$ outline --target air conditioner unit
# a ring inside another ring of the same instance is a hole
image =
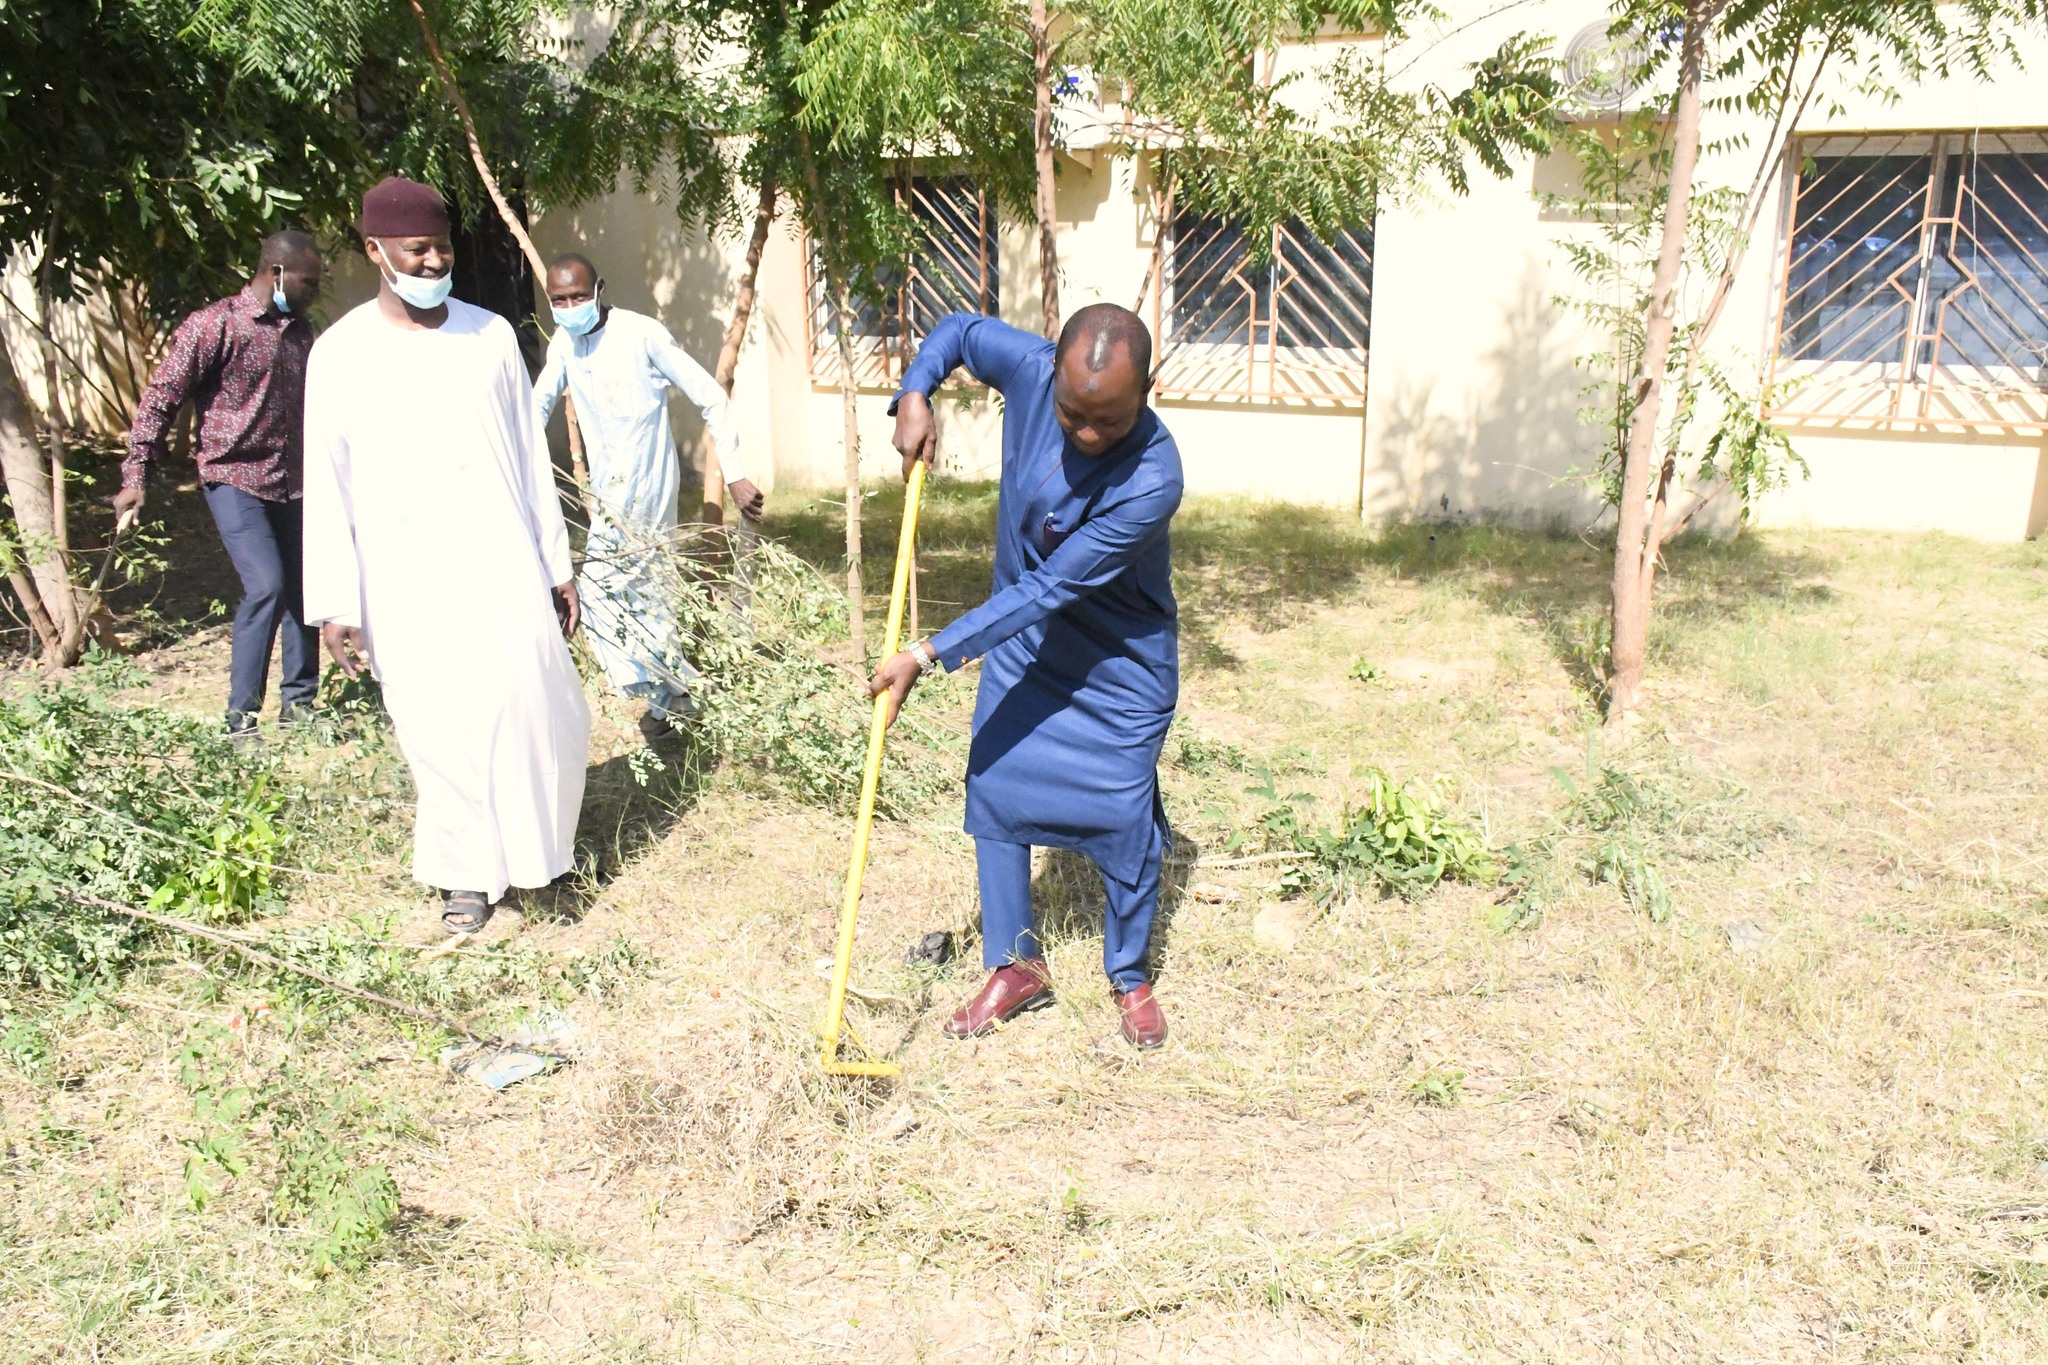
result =
[[[1585,26],[1564,45],[1560,58],[1565,103],[1585,115],[1631,112],[1644,104],[1644,71],[1655,55],[1651,39],[1638,30],[1612,31],[1608,21],[1599,21]]]

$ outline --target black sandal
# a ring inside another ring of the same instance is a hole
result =
[[[486,926],[493,914],[493,908],[483,893],[475,891],[444,891],[444,908],[441,914],[442,927],[449,935],[465,935],[477,933]]]

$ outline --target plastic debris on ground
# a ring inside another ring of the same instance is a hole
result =
[[[1750,921],[1736,921],[1726,924],[1725,930],[1731,949],[1738,954],[1751,952],[1763,947],[1768,937],[1767,932],[1762,926]]]
[[[946,965],[955,955],[955,936],[949,931],[933,931],[925,934],[908,952],[905,959],[905,965],[910,967],[927,966],[937,967]]]
[[[442,1050],[441,1061],[451,1073],[476,1080],[493,1091],[501,1091],[523,1080],[546,1072],[566,1063],[567,1059],[558,1055],[515,1046],[469,1044],[452,1046]]]
[[[526,1016],[505,1033],[504,1043],[473,1043],[452,1045],[441,1050],[440,1061],[452,1074],[472,1078],[493,1091],[501,1091],[519,1082],[567,1064],[570,1058],[559,1051],[576,1038],[579,1029],[573,1022],[555,1010],[541,1010]]]

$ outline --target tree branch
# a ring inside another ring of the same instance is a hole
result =
[[[1789,140],[1812,99],[1836,44],[1832,35],[1820,54],[1808,85],[1788,120],[1785,112],[1798,61],[1796,52],[1787,70],[1785,88],[1781,94],[1771,131],[1745,200],[1743,220],[1717,284],[1695,332],[1699,345],[1705,342],[1732,292],[1735,278],[1753,235],[1767,189],[1782,162],[1780,135]]]
[[[537,281],[545,278],[546,266],[526,230],[504,194],[486,159],[473,116],[446,60],[421,0],[407,0],[422,32],[431,62],[447,96],[457,113],[478,175],[501,217],[533,269]]]
[[[1789,142],[1815,93],[1835,46],[1836,38],[1831,34],[1818,57],[1804,93],[1787,118],[1790,95],[1795,83],[1799,55],[1796,51],[1787,67],[1771,129],[1745,199],[1742,219],[1709,301],[1687,339],[1685,364],[1677,391],[1682,413],[1690,411],[1690,397],[1707,341],[1729,297],[1752,238],[1768,188],[1782,163],[1780,136]],[[1653,573],[1665,539],[1682,531],[1705,504],[1705,498],[1675,525],[1669,525],[1669,497],[1683,432],[1683,420],[1674,423],[1646,531],[1642,559],[1644,577]]]
[[[33,632],[43,644],[46,655],[62,647],[62,634],[50,617],[32,583],[24,573],[17,569],[10,569],[7,574],[8,581],[23,605]]]
[[[229,936],[187,921],[125,906],[90,894],[64,889],[58,893],[70,899],[224,947],[251,960],[305,978],[344,995],[349,996],[476,1041],[488,1041],[465,1024],[381,994],[351,986],[325,974],[254,947]]]

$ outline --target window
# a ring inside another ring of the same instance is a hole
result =
[[[1275,229],[1269,260],[1255,263],[1241,227],[1221,219],[1181,210],[1172,220],[1155,330],[1160,338],[1158,389],[1162,396],[1362,406],[1369,338],[1373,240],[1370,225],[1346,230],[1326,245],[1296,224]]]
[[[2048,138],[2039,133],[1973,132],[1807,139],[1794,168],[1772,386],[1793,381],[1770,414],[1783,419],[1870,426],[1953,426],[2010,429],[2048,429]]]
[[[960,310],[995,315],[999,310],[997,215],[994,207],[966,178],[910,176],[900,176],[895,192],[914,222],[915,244],[910,257],[877,270],[876,285],[883,302],[857,297],[853,323],[858,379],[865,386],[884,386],[894,382],[921,340],[941,318]],[[814,250],[808,254],[811,305],[809,338],[812,375],[817,382],[838,381],[835,304],[827,296]]]

